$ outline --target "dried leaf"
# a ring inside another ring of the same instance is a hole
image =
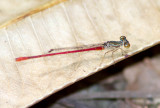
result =
[[[0,4],[0,17],[1,15],[0,20],[0,24],[2,24],[7,21],[13,19],[15,17],[16,17],[21,14],[27,11],[31,10],[31,9],[43,4],[49,1],[50,0],[11,0],[13,1],[7,0],[2,0]]]
[[[112,53],[108,54],[103,58],[105,51],[96,51],[63,55],[59,55],[51,57],[42,58],[20,62],[15,62],[15,58],[21,56],[27,56],[47,53],[50,49],[55,48],[67,47],[97,43],[113,40],[119,40],[120,35],[126,35],[131,44],[130,49],[126,50],[130,56],[159,43],[160,39],[160,30],[159,21],[160,14],[158,10],[159,6],[156,1],[143,1],[135,0],[125,1],[117,0],[119,1],[99,0],[101,1],[93,0],[70,0],[72,1],[63,2],[47,9],[42,11],[45,8],[37,9],[38,13],[33,14],[33,11],[25,15],[20,16],[17,20],[12,21],[1,26],[0,33],[0,68],[1,74],[0,78],[1,96],[0,102],[2,107],[23,107],[28,106],[61,89],[106,67],[125,58],[120,51],[114,52],[114,61],[112,57]],[[100,65],[102,59],[104,59],[102,65]],[[59,0],[56,1],[59,3]]]

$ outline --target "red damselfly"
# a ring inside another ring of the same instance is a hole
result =
[[[24,57],[20,57],[16,58],[16,61],[21,61],[31,59],[37,58],[50,56],[64,54],[75,53],[88,51],[101,50],[102,50],[110,48],[117,48],[115,49],[120,48],[122,51],[121,47],[129,48],[130,47],[130,43],[129,42],[126,38],[125,36],[121,36],[120,39],[120,41],[109,41],[102,43],[89,45],[85,45],[77,47],[70,47],[62,48],[52,49],[46,54],[31,56]],[[60,51],[55,53],[50,53],[53,51]],[[61,51],[64,50],[68,50],[66,49],[71,49],[68,51]]]

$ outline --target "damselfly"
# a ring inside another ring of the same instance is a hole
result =
[[[88,51],[101,50],[107,49],[109,48],[113,49],[111,48],[117,48],[115,49],[120,48],[122,51],[121,47],[129,48],[130,47],[130,43],[129,42],[126,38],[125,36],[121,36],[120,39],[120,41],[109,41],[102,43],[97,44],[87,45],[76,47],[70,47],[62,48],[52,49],[46,54],[31,56],[24,57],[20,57],[16,58],[16,61],[21,61],[31,59],[37,58],[50,56],[64,54],[75,53]],[[51,52],[54,51],[59,51],[61,52],[51,53]],[[64,50],[68,50],[66,49],[71,49],[68,51],[61,51]]]

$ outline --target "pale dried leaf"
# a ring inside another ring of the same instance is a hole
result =
[[[0,24],[2,24],[7,21],[12,19],[27,11],[31,10],[31,9],[43,4],[49,1],[50,0],[1,0],[0,3]]]
[[[156,1],[144,1],[134,0],[126,1],[119,0],[115,1],[103,0],[73,0],[64,2],[38,13],[31,15],[16,23],[6,26],[2,25],[0,32],[0,66],[1,74],[0,78],[1,84],[0,101],[2,107],[22,107],[30,105],[55,92],[77,81],[98,71],[98,70],[109,66],[115,62],[125,58],[120,51],[114,52],[114,62],[111,53],[107,55],[103,58],[105,51],[96,51],[56,56],[24,61],[22,62],[15,62],[15,58],[21,56],[27,56],[47,53],[52,48],[56,48],[91,44],[114,40],[119,40],[120,35],[126,35],[131,44],[131,48],[127,50],[128,54],[132,55],[154,45],[159,43],[160,39],[160,30],[159,21],[160,14],[158,10],[159,6]],[[104,59],[102,65],[100,66],[102,59]]]

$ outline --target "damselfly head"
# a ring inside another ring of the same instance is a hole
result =
[[[127,40],[125,43],[124,41],[124,46],[125,48],[129,48],[130,46],[130,44]]]
[[[129,42],[126,38],[125,36],[121,36],[120,39],[122,42],[125,48],[129,48],[130,47],[130,43]]]
[[[121,36],[120,39],[122,41],[126,40],[126,37],[125,36]]]

